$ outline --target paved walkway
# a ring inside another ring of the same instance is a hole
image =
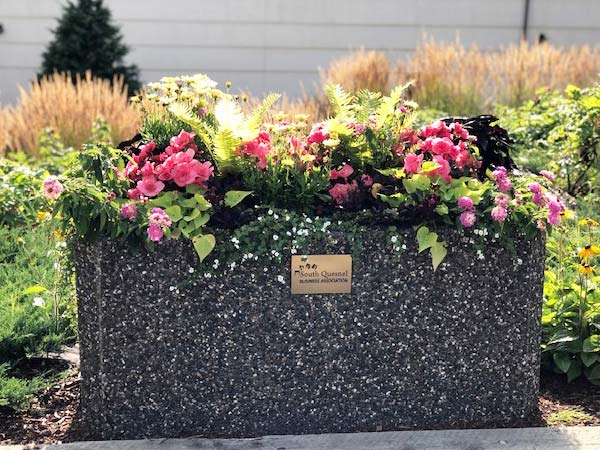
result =
[[[0,450],[140,450],[191,450],[195,449],[210,450],[600,450],[600,427],[569,427],[567,428],[537,428],[474,430],[414,431],[344,434],[331,434],[296,436],[269,436],[252,439],[208,439],[202,438],[123,441],[84,442],[59,445],[39,446],[0,446]]]

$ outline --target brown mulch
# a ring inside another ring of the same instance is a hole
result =
[[[0,444],[25,444],[29,443],[50,444],[86,440],[86,434],[79,423],[78,412],[79,390],[79,374],[73,371],[69,376],[40,395],[29,411],[19,412],[11,412],[0,408]],[[587,413],[592,417],[568,425],[589,426],[600,425],[600,387],[592,385],[582,378],[568,384],[563,377],[544,374],[541,379],[539,410],[534,416],[508,425],[519,427],[534,427],[547,426],[546,419],[553,414],[563,410],[576,408]],[[481,426],[487,428],[493,426],[488,423]]]

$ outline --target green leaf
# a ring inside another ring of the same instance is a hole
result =
[[[211,253],[215,246],[216,242],[215,236],[211,234],[207,234],[205,235],[197,236],[192,239],[193,244],[196,251],[199,257],[200,261],[202,261]]]
[[[48,290],[44,287],[39,285],[35,285],[25,289],[22,293],[22,295],[27,295],[36,294],[47,291]]]
[[[170,217],[173,222],[177,222],[181,220],[182,218],[182,211],[180,206],[178,205],[173,205],[165,209],[166,214]]]
[[[225,205],[228,207],[234,207],[244,200],[247,196],[253,193],[253,191],[246,191],[232,190],[225,193]]]
[[[199,194],[195,194],[194,197],[197,203],[197,204],[196,208],[203,212],[204,211],[206,211],[212,207],[211,203],[207,200],[206,199],[206,198]]]
[[[447,250],[442,242],[436,242],[431,248],[430,252],[431,252],[433,268],[435,272],[437,268],[444,259],[447,254]]]
[[[580,352],[580,357],[583,363],[586,367],[590,367],[592,365],[596,362],[597,362],[598,358],[599,355],[595,353],[590,353],[582,352],[581,354]]]
[[[557,367],[561,372],[566,374],[569,370],[571,363],[571,359],[569,354],[567,353],[561,352],[557,352],[553,354],[553,360]]]
[[[425,250],[432,247],[437,241],[438,234],[434,232],[431,232],[427,227],[423,226],[417,230],[417,240],[419,247],[418,252],[420,253]]]
[[[150,206],[160,207],[163,208],[167,208],[171,206],[173,202],[175,197],[177,194],[174,192],[167,192],[161,194],[157,197],[149,202]]]
[[[198,209],[193,209],[191,213],[190,214],[183,217],[183,220],[188,222],[192,221],[198,217],[201,213],[202,212]]]
[[[329,84],[325,86],[325,91],[332,108],[332,110],[335,116],[341,118],[348,118],[352,117],[351,106],[353,99],[353,95],[349,94],[338,84]]]
[[[387,195],[379,194],[379,196],[382,200],[383,201],[387,203],[391,206],[395,208],[399,207],[403,204],[405,200],[405,196],[401,193],[395,193],[397,194]]]
[[[582,368],[581,364],[577,361],[573,361],[569,368],[567,372],[567,376],[568,382],[570,382],[580,376],[582,372]]]
[[[435,212],[441,216],[448,215],[449,211],[448,206],[445,204],[438,204],[434,209]]]
[[[582,348],[584,352],[600,352],[600,335],[591,335],[586,339],[584,340]]]

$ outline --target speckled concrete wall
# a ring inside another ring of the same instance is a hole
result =
[[[82,372],[81,412],[94,437],[108,439],[197,435],[234,436],[392,430],[414,427],[467,426],[471,423],[508,423],[532,413],[537,406],[544,245],[542,237],[517,242],[517,255],[491,240],[478,257],[470,241],[453,230],[437,230],[450,247],[447,258],[434,274],[428,253],[416,254],[413,229],[399,231],[408,247],[401,255],[390,252],[382,229],[365,234],[363,251],[354,258],[352,294],[290,295],[289,258],[281,264],[247,261],[220,276],[203,277],[189,241],[162,242],[152,254],[108,241],[75,246]],[[335,245],[316,243],[311,253],[348,253],[350,246],[341,240]]]

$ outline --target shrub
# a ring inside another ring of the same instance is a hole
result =
[[[569,381],[583,374],[594,384],[600,384],[600,296],[596,287],[600,279],[596,272],[597,264],[600,253],[600,233],[597,222],[592,219],[566,220],[550,238],[547,245],[548,255],[546,277],[544,288],[544,301],[542,321],[543,331],[543,354],[545,366],[557,372],[566,374]]]
[[[29,224],[35,223],[38,219],[38,212],[42,211],[44,207],[44,200],[40,193],[40,184],[48,173],[43,169],[35,169],[14,163],[0,157],[0,226],[6,225],[11,226]]]
[[[139,69],[134,65],[127,66],[122,62],[129,49],[122,42],[122,36],[118,27],[112,23],[110,11],[103,4],[103,0],[78,0],[77,3],[69,2],[65,5],[62,15],[54,32],[54,39],[43,54],[41,76],[47,76],[59,72],[69,73],[75,82],[76,75],[83,76],[89,71],[96,77],[102,78],[112,82],[115,76],[120,76],[131,94],[140,88],[139,75]]]
[[[21,88],[19,102],[13,107],[6,108],[0,116],[6,128],[7,146],[12,152],[22,151],[32,156],[39,156],[39,135],[48,126],[58,133],[65,146],[78,148],[90,138],[90,128],[98,117],[104,118],[110,127],[113,142],[118,142],[133,135],[139,125],[139,111],[129,103],[127,93],[124,87],[122,78],[116,78],[112,86],[107,80],[93,79],[89,71],[84,77],[77,76],[76,83],[72,83],[68,76],[61,74],[54,74],[33,83],[29,92]]]
[[[113,149],[106,145],[88,146],[79,155],[72,169],[62,177],[47,179],[43,188],[64,228],[80,239],[96,239],[104,236],[142,239],[148,245],[165,238],[191,238],[202,261],[215,248],[215,228],[236,228],[257,214],[256,209],[276,207],[324,216],[368,210],[397,214],[397,220],[415,224],[421,249],[430,251],[435,269],[446,254],[446,247],[426,225],[450,224],[468,232],[485,228],[509,241],[512,232],[535,234],[560,222],[561,202],[550,190],[551,182],[543,177],[510,171],[514,164],[507,155],[505,131],[490,124],[490,118],[432,123],[416,131],[412,121],[417,104],[403,99],[404,86],[395,87],[388,96],[364,90],[354,95],[335,84],[326,88],[333,115],[326,121],[308,124],[304,118],[264,121],[277,96],[270,95],[252,111],[244,112],[235,96],[217,89],[215,83],[204,75],[170,78],[150,84],[144,101],[154,101],[161,111],[152,123],[143,120],[140,140],[130,142],[122,149]],[[176,133],[178,121],[184,126]]]
[[[12,376],[9,374],[10,364],[0,364],[0,408],[7,407],[17,410],[29,408],[36,394],[48,386],[51,381],[40,377],[35,377],[28,379]]]
[[[533,170],[550,169],[558,174],[558,186],[573,196],[584,196],[597,189],[599,180],[600,160],[600,85],[584,89],[580,89],[574,86],[568,86],[563,95],[556,91],[538,90],[538,97],[515,109],[503,107],[497,109],[502,118],[501,124],[509,130],[514,142],[513,147],[514,153],[522,165]]]

